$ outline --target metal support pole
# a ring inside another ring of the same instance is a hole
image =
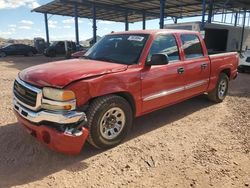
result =
[[[49,33],[48,22],[47,13],[44,13],[45,24],[46,34],[46,39],[47,47],[48,47],[50,42],[49,39]]]
[[[129,29],[128,15],[128,12],[126,12],[125,15],[125,31],[128,31]]]
[[[74,11],[75,25],[75,30],[76,44],[79,45],[79,35],[78,20],[78,8],[77,4],[74,4]]]
[[[204,30],[205,25],[205,21],[206,7],[206,0],[203,0],[202,3],[202,8],[203,6],[202,11],[202,19],[201,30]]]
[[[247,12],[245,8],[244,10],[243,24],[242,31],[241,40],[240,53],[242,53],[243,49],[244,37],[245,29],[246,15]]]
[[[165,16],[164,17],[165,13],[164,10],[165,12],[165,6],[166,0],[160,0],[160,29],[163,29],[164,27],[164,18]]]
[[[208,19],[208,23],[211,23],[212,22],[213,12],[214,0],[210,0],[209,7]]]
[[[176,16],[174,19],[174,24],[177,24],[178,22],[178,18]]]
[[[146,28],[146,14],[147,13],[143,12],[143,22],[142,23],[143,27],[142,25],[144,31]]]
[[[92,8],[93,20],[93,43],[94,45],[97,41],[97,31],[96,16],[96,7],[94,3]]]

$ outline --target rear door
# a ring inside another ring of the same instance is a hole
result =
[[[198,35],[194,34],[183,34],[179,37],[181,38],[182,46],[184,53],[185,75],[185,84],[186,96],[189,97],[197,95],[206,91],[209,83],[210,69],[210,60],[205,50],[205,46],[202,45],[201,40],[202,40]]]
[[[17,49],[15,44],[13,44],[7,47],[7,54],[10,55],[17,55]]]
[[[24,50],[23,45],[20,44],[16,44],[15,46],[16,52],[15,50],[15,55],[24,55]]]
[[[65,52],[65,42],[63,41],[59,41],[56,46],[55,51],[56,49],[57,54],[65,54],[66,50]]]
[[[165,65],[161,65],[148,67],[145,67],[141,74],[142,83],[143,113],[149,112],[168,105],[175,103],[180,100],[184,98],[184,86],[185,84],[183,71],[184,67],[183,63],[181,60],[176,38],[173,34],[166,34],[162,35],[158,35],[152,44],[147,60],[149,62],[153,54],[164,54],[168,56],[169,60],[169,64]]]
[[[29,51],[29,47],[25,45],[21,44],[19,45],[20,55],[27,55]]]

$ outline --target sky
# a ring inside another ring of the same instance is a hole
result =
[[[40,37],[45,38],[45,30],[44,15],[39,13],[31,12],[32,9],[45,4],[52,1],[50,0],[0,0],[0,38],[25,39],[32,39],[35,37]],[[49,21],[50,40],[75,40],[75,33],[74,20],[72,17],[52,15],[48,15]],[[100,37],[113,31],[123,31],[125,27],[124,23],[113,22],[107,21],[97,20],[97,33]],[[85,40],[92,37],[92,19],[85,19],[79,18],[79,34],[80,40]],[[159,28],[159,19],[147,21],[146,25],[147,29],[154,29]],[[142,23],[140,22],[128,25],[130,30],[135,30],[142,29]],[[199,21],[201,20],[200,16],[195,18],[189,18],[181,21],[181,22],[188,21]],[[172,19],[167,19],[166,23],[173,23]]]

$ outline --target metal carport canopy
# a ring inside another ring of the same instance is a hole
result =
[[[147,20],[160,18],[160,0],[97,0],[99,1],[91,0],[55,0],[47,4],[41,6],[33,10],[35,12],[52,14],[55,15],[70,16],[75,17],[74,6],[77,5],[78,9],[78,17],[83,18],[93,18],[92,6],[95,5],[96,9],[96,19],[101,20],[113,21],[118,22],[125,22],[125,15],[127,14],[128,22],[132,23],[134,22],[143,21],[143,14],[145,14]],[[196,16],[201,16],[203,8],[202,4],[203,0],[162,0],[165,1],[164,12],[164,17],[173,17],[178,18]],[[223,8],[229,10],[239,9],[243,8],[250,9],[250,0],[213,0],[214,6],[212,11],[220,12]],[[211,0],[206,0],[207,6]]]
[[[44,13],[45,21],[47,44],[49,44],[49,36],[48,19],[47,14],[67,16],[71,16],[75,18],[75,23],[76,41],[78,45],[79,43],[78,18],[89,18],[93,19],[93,41],[96,42],[96,32],[97,28],[96,24],[96,20],[104,20],[118,22],[125,22],[125,30],[129,30],[129,23],[143,21],[143,29],[145,29],[146,24],[146,20],[155,19],[160,18],[160,28],[164,28],[164,17],[174,17],[176,23],[178,18],[200,16],[202,16],[202,22],[204,26],[206,10],[209,10],[208,17],[208,21],[211,22],[211,17],[216,14],[223,13],[225,10],[232,13],[237,12],[243,8],[245,12],[250,9],[250,0],[179,0],[110,0],[56,0],[32,10],[34,12]],[[243,28],[243,36],[244,34],[244,26]]]

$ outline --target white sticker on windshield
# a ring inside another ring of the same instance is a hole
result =
[[[131,41],[135,41],[142,42],[144,39],[144,37],[140,36],[136,36],[132,35],[134,36],[129,36],[128,40]]]

